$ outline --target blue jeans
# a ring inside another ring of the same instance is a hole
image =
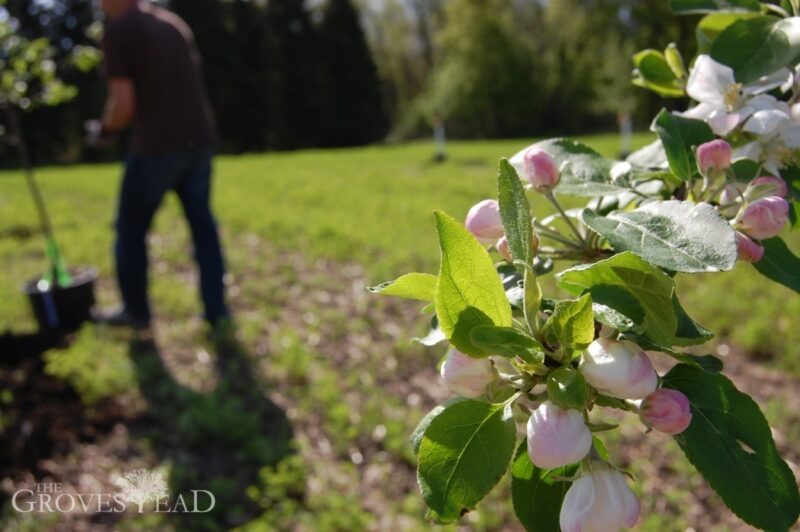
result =
[[[206,147],[161,155],[132,155],[127,159],[120,193],[116,225],[117,237],[115,252],[117,278],[125,309],[134,319],[149,321],[151,314],[147,292],[148,278],[148,265],[146,236],[154,216],[165,194],[172,189],[177,193],[189,224],[194,245],[194,255],[200,271],[200,289],[205,310],[205,318],[213,324],[220,318],[229,315],[224,300],[224,264],[216,222],[210,209],[210,194],[212,151]]]

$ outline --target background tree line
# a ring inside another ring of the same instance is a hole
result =
[[[204,69],[222,140],[219,150],[229,152],[348,146],[427,135],[433,121],[443,119],[452,138],[514,137],[613,129],[620,112],[633,114],[640,128],[662,102],[647,92],[630,85],[631,55],[651,42],[675,41],[687,58],[693,51],[692,21],[668,16],[667,0],[300,0],[165,0],[160,2],[181,15],[192,28],[204,61]],[[67,80],[82,91],[76,102],[54,109],[40,109],[25,116],[26,135],[38,162],[90,160],[121,155],[123,142],[116,154],[85,149],[81,141],[83,121],[100,114],[105,90],[99,73],[67,73]],[[91,44],[100,32],[92,0],[7,0],[6,10],[20,22],[20,31],[29,37],[46,36],[65,52],[75,45]],[[8,163],[9,149],[0,145],[0,161]]]

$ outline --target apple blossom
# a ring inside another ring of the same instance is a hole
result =
[[[474,398],[484,395],[487,389],[498,377],[491,360],[486,358],[480,359],[472,358],[452,348],[441,367],[440,372],[442,379],[451,391],[463,397]]]
[[[720,194],[719,205],[725,207],[729,207],[734,205],[742,200],[743,194],[740,188],[736,185],[732,183],[727,183]]]
[[[740,225],[741,231],[753,238],[757,240],[767,239],[776,236],[788,221],[789,206],[786,200],[780,197],[775,196],[771,196],[756,200],[746,206],[741,216]]]
[[[691,423],[692,415],[689,400],[682,392],[670,389],[659,389],[646,397],[642,403],[639,413],[642,420],[646,425],[666,434],[675,435],[682,433]]]
[[[523,176],[535,190],[542,192],[553,188],[558,184],[559,178],[559,172],[554,160],[547,152],[535,147],[530,147],[525,152],[523,158]]]
[[[562,409],[549,401],[545,401],[537,408],[533,412],[527,423],[527,438],[528,452],[532,463],[538,467],[545,469],[550,469],[578,462],[588,455],[592,445],[592,438],[591,433],[585,423],[581,412],[574,409]]]
[[[738,259],[747,262],[754,263],[760,261],[763,257],[765,251],[762,245],[754,241],[743,233],[736,231],[735,235]]]
[[[507,238],[504,234],[497,242],[495,246],[497,250],[503,258],[509,262],[513,262],[513,259]],[[539,245],[539,239],[537,234],[533,231],[531,241],[531,248],[534,254],[535,254],[538,249]]]
[[[788,193],[788,189],[785,181],[779,177],[769,176],[762,176],[751,181],[744,193],[745,199],[752,200],[768,196],[777,196],[782,198],[786,198]]]
[[[717,139],[698,146],[696,155],[699,172],[705,177],[711,178],[723,175],[725,171],[730,167],[731,163],[732,149],[729,143],[721,139]]]
[[[487,199],[476,204],[470,208],[465,221],[466,228],[480,241],[486,244],[491,243],[504,235],[504,231],[500,215],[499,206],[497,200]]]
[[[580,365],[580,369],[588,383],[599,391],[621,399],[642,399],[654,391],[658,383],[658,376],[645,352],[636,344],[630,341],[619,341],[608,338],[601,337],[591,343],[583,354]]]
[[[736,82],[733,69],[714,60],[709,55],[703,54],[697,58],[687,81],[686,93],[700,104],[681,114],[685,117],[705,120],[717,135],[724,137],[754,113],[761,110],[779,108],[788,110],[788,105],[765,93],[786,83],[791,75],[788,69],[782,69],[769,76],[765,76],[753,84],[743,85]]]
[[[757,138],[737,149],[735,157],[744,157],[761,163],[766,170],[775,175],[780,175],[780,170],[793,159],[800,144],[800,126],[793,122],[788,111],[777,109],[758,110],[748,119],[743,128],[744,132],[754,134]]]
[[[505,260],[512,262],[512,257],[507,237],[504,234],[498,241],[496,245],[496,249]]]
[[[631,527],[637,522],[640,512],[640,503],[629,487],[623,474],[609,468],[606,464],[594,463],[591,469],[572,484],[567,491],[561,508],[559,521],[562,532],[614,532],[626,527]]]

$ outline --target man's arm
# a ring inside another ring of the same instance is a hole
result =
[[[119,77],[109,79],[108,84],[108,94],[105,105],[102,120],[102,127],[104,132],[112,133],[120,131],[129,125],[133,120],[135,109],[135,91],[132,79]]]

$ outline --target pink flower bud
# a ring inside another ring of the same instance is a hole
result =
[[[701,174],[705,177],[713,178],[719,175],[729,168],[731,164],[732,150],[731,146],[726,141],[719,139],[699,145],[696,153],[698,168]]]
[[[497,250],[503,258],[509,262],[513,261],[507,237],[504,234],[498,241],[496,245]]]
[[[500,216],[499,205],[496,200],[486,199],[474,205],[469,211],[465,221],[466,228],[480,241],[486,244],[493,242],[504,235],[504,230]]]
[[[750,182],[744,194],[747,200],[751,200],[771,196],[786,198],[788,194],[788,189],[785,181],[779,177],[769,176],[763,176],[757,178]]]
[[[756,200],[749,204],[745,209],[742,215],[740,225],[741,230],[749,236],[757,240],[767,239],[775,236],[779,233],[786,223],[788,219],[789,205],[785,199],[775,196],[771,196]]]
[[[511,253],[508,240],[504,234],[497,242],[495,247],[502,257],[509,262],[513,262],[512,254]],[[539,241],[538,235],[534,232],[532,235],[531,244],[531,248],[534,254],[538,251]]]
[[[738,255],[738,259],[745,262],[754,263],[760,261],[763,257],[765,251],[763,246],[749,238],[749,237],[738,231],[735,234]]]
[[[566,492],[560,512],[560,526],[562,532],[610,532],[633,526],[638,520],[640,512],[640,503],[627,484],[625,477],[617,471],[609,469],[606,464],[594,464],[590,473],[585,474],[573,483]]]
[[[590,344],[587,350],[583,353],[580,368],[587,382],[599,391],[621,399],[641,399],[655,391],[658,383],[658,376],[645,352],[635,343],[628,341],[618,341],[609,338],[601,337]]]
[[[529,419],[527,426],[527,437],[528,453],[533,464],[540,468],[549,469],[579,462],[589,453],[592,443],[591,433],[585,423],[581,412],[575,409],[563,410],[549,401],[546,401],[536,408]]]
[[[691,423],[692,415],[689,400],[682,392],[670,389],[659,389],[645,398],[640,408],[640,417],[646,425],[666,434],[675,435],[679,434],[686,430]]]
[[[476,398],[485,394],[488,387],[495,381],[497,374],[492,363],[488,358],[476,359],[463,354],[455,349],[451,349],[445,361],[442,365],[440,371],[441,376],[445,383],[451,391],[463,397]]]
[[[741,197],[742,195],[736,185],[732,184],[727,184],[724,188],[720,195],[719,204],[722,206],[730,206],[735,204],[741,201]]]
[[[524,177],[531,185],[536,190],[542,192],[553,188],[559,183],[559,172],[553,159],[547,152],[535,147],[531,147],[525,152],[523,157]]]

